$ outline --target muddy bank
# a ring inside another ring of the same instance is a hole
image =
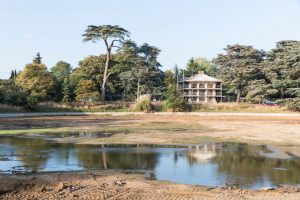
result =
[[[70,131],[95,131],[112,134],[112,137],[98,138],[62,138],[57,140],[60,142],[72,142],[84,144],[107,144],[111,143],[128,144],[198,144],[204,141],[229,141],[264,144],[279,145],[290,148],[293,153],[300,154],[296,147],[300,145],[300,118],[291,116],[206,116],[184,115],[170,115],[166,116],[162,115],[144,114],[140,115],[114,116],[64,116],[42,117],[16,118],[10,118],[0,119],[0,135],[11,134],[18,134],[22,133],[39,134]]]
[[[89,132],[97,131],[108,135],[108,137],[69,137],[55,138],[56,142],[83,144],[199,144],[214,141],[233,141],[260,144],[266,144],[278,146],[285,151],[300,156],[300,118],[291,116],[217,116],[167,115],[148,115],[106,116],[65,116],[10,118],[0,119],[0,135],[22,134],[34,136],[38,134],[68,132],[76,131]],[[57,173],[22,175],[0,175],[0,199],[151,199],[273,199],[300,199],[299,189],[295,187],[281,187],[275,190],[245,190],[226,187],[211,188],[200,186],[183,185],[160,181],[153,181],[145,180],[143,174],[126,174],[114,171],[100,171],[96,172],[87,172]]]
[[[122,172],[112,171],[96,171],[92,172],[53,173],[43,174],[20,175],[16,176],[0,175],[0,199],[88,199],[159,199],[260,199],[271,200],[282,199],[300,199],[300,189],[296,187],[289,187],[285,186],[272,190],[267,189],[261,190],[249,190],[237,189],[230,187],[211,187],[184,185],[160,181],[146,180],[143,174],[127,174]]]

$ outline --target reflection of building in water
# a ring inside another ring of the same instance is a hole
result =
[[[215,150],[220,148],[219,145],[215,144],[209,144],[207,145],[202,145],[190,146],[189,148],[188,155],[194,159],[199,162],[203,162],[208,160],[211,159],[217,155]]]

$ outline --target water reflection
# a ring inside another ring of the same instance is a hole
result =
[[[167,180],[180,183],[216,186],[227,183],[236,185],[246,188],[257,188],[267,186],[273,186],[279,184],[300,184],[300,159],[290,156],[277,157],[286,154],[265,146],[257,146],[235,143],[216,143],[212,144],[180,147],[168,146],[138,145],[86,145],[64,144],[50,143],[41,138],[0,137],[0,170],[4,173],[16,173],[24,171],[29,172],[83,170],[106,169],[143,170],[153,171],[155,177],[160,180]]]

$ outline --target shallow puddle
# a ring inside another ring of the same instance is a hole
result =
[[[250,188],[254,189],[264,187],[275,187],[280,184],[289,184],[293,185],[300,184],[300,159],[288,153],[279,150],[273,147],[252,145],[237,143],[212,143],[204,145],[176,146],[136,145],[87,145],[65,144],[52,143],[43,138],[17,137],[0,137],[0,171],[3,173],[12,173],[17,174],[31,172],[64,171],[108,169],[123,170],[143,170],[148,171],[147,175],[159,180],[166,180],[179,183],[215,186],[234,185],[244,188]]]

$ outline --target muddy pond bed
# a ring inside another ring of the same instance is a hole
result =
[[[300,159],[287,152],[283,152],[274,147],[263,145],[253,145],[242,143],[214,142],[198,145],[192,145],[172,146],[136,144],[132,145],[121,145],[117,144],[105,145],[89,145],[66,143],[56,143],[51,135],[30,135],[4,136],[0,137],[0,173],[7,174],[37,173],[42,172],[69,171],[101,170],[105,169],[114,170],[144,171],[146,178],[169,181],[177,183],[212,186],[220,186],[231,185],[243,188],[256,189],[264,187],[275,187],[279,185],[296,185],[300,184]],[[102,133],[71,133],[65,134],[53,135],[56,137],[108,137],[110,136]]]

